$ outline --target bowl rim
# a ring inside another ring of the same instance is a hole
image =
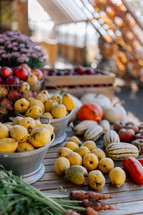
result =
[[[49,148],[55,139],[55,133],[53,133],[51,140],[49,143],[39,148],[37,148],[33,150],[25,152],[14,152],[12,153],[0,152],[0,158],[18,158],[31,156],[39,153],[44,151],[45,150]]]

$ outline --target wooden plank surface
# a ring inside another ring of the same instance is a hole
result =
[[[100,193],[107,193],[113,195],[113,199],[103,200],[101,201],[105,203],[113,206],[117,208],[117,210],[113,210],[99,211],[99,215],[124,215],[143,214],[143,186],[135,183],[134,183],[127,173],[127,178],[125,183],[119,188],[117,188],[111,184],[108,173],[105,175],[106,181],[106,183],[102,190],[98,191]],[[58,149],[62,147],[65,143],[71,136],[75,135],[71,129],[72,128],[67,128],[67,137],[65,141],[61,144],[50,148],[46,155],[45,159],[44,160],[45,169],[45,173],[41,179],[32,185],[43,192],[56,193],[60,193],[58,188],[61,186],[66,189],[68,193],[72,190],[76,189],[94,191],[89,187],[88,182],[88,178],[83,185],[76,185],[72,184],[64,177],[57,176],[54,171],[53,165],[56,158],[56,154]],[[98,147],[103,149],[103,142],[101,138],[97,143],[96,142],[97,146]],[[115,161],[115,166],[119,166],[122,167],[122,162],[120,161]],[[139,156],[139,157],[143,157],[143,156]]]

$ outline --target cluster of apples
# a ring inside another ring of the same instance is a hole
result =
[[[43,74],[41,70],[39,69],[32,69],[26,64],[21,64],[20,66],[12,68],[8,67],[1,67],[0,70],[0,93],[1,105],[4,104],[2,105],[12,104],[12,102],[22,97],[27,98],[31,96],[35,96],[34,97],[37,95],[37,91],[41,88],[40,80],[41,81],[43,77]]]
[[[57,158],[54,163],[54,169],[57,175],[62,176],[62,175],[66,175],[67,179],[72,183],[77,184],[79,185],[84,183],[86,179],[86,176],[88,176],[88,182],[90,187],[96,190],[100,190],[104,187],[105,183],[105,179],[104,174],[109,174],[110,179],[112,184],[118,186],[116,187],[120,187],[125,181],[126,176],[124,171],[119,167],[114,167],[114,161],[110,158],[106,157],[106,155],[103,150],[97,147],[95,142],[90,140],[83,143],[81,141],[77,136],[73,136],[65,143],[64,147],[60,148],[57,152]]]
[[[122,142],[126,142],[131,143],[137,146],[138,147],[140,147],[140,154],[143,154],[143,122],[141,122],[138,124],[136,123],[131,121],[127,122],[121,121],[117,121],[117,122],[113,124],[113,127],[116,132],[118,132],[119,138],[120,136],[120,141]]]

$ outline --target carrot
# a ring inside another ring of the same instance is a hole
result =
[[[106,209],[111,210],[116,210],[116,208],[106,204],[99,202],[95,201],[97,200],[93,200],[89,199],[91,200],[85,199],[84,199],[81,204],[81,206],[86,207],[91,207],[93,209],[98,211],[99,210],[108,210]]]
[[[72,210],[68,210],[63,214],[66,215],[80,215],[80,214]]]
[[[96,200],[107,199],[112,198],[112,196],[107,194],[102,194],[94,192],[89,191],[85,191],[75,190],[76,191],[71,191],[70,195],[71,199],[76,200],[91,199]]]
[[[87,207],[86,209],[86,213],[84,214],[89,215],[98,215],[97,211],[96,211],[90,207]]]

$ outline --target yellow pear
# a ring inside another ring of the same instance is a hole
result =
[[[0,139],[5,138],[7,138],[9,135],[9,130],[4,124],[0,123]]]
[[[13,125],[19,125],[21,120],[24,118],[22,117],[18,116],[14,118],[12,124]]]
[[[10,122],[4,123],[4,125],[10,130],[12,127],[12,123]]]
[[[21,142],[23,143],[19,143],[17,149],[18,152],[25,152],[35,150],[34,146],[28,142]]]
[[[67,141],[71,141],[74,142],[79,146],[81,146],[82,142],[77,136],[73,136]]]
[[[87,146],[85,147],[89,148],[90,152],[91,151],[95,148],[96,148],[96,143],[94,141],[90,140],[86,141],[81,145],[83,146]]]
[[[30,107],[27,111],[25,115],[28,117],[32,117],[33,119],[37,119],[41,114],[42,116],[42,108],[39,106],[34,106]]]
[[[37,105],[35,106],[40,106],[42,109],[43,114],[45,112],[45,108],[43,103],[39,100],[36,99],[29,102],[30,103],[30,107],[34,106]]]
[[[88,175],[88,173],[85,167],[78,165],[73,165],[75,166],[70,166],[65,172],[67,178],[71,183],[79,185],[83,184],[85,182],[86,178]]]
[[[80,147],[75,143],[71,141],[69,141],[65,143],[64,147],[70,148],[73,152],[74,151],[78,148]]]
[[[26,99],[30,102],[29,103],[32,101],[33,101],[37,99],[33,97],[29,97]]]
[[[46,95],[47,99],[51,98],[50,97],[49,94],[47,90],[42,90],[37,94],[40,95]]]
[[[11,153],[15,152],[17,148],[18,144],[18,141],[16,139],[10,138],[2,138],[4,139],[0,139],[0,152]]]
[[[65,175],[65,171],[70,167],[70,163],[68,159],[64,157],[60,157],[56,159],[54,163],[54,169],[57,175],[62,176],[60,175]]]
[[[62,102],[62,96],[59,94],[53,94],[55,95],[51,96],[51,98],[49,99],[57,101],[58,104],[61,104]]]
[[[90,153],[89,149],[85,146],[82,146],[78,147],[76,150],[75,148],[75,152],[79,154],[82,158],[88,153]]]
[[[24,114],[28,109],[30,105],[28,101],[26,100],[28,99],[22,98],[18,100],[17,100],[14,105],[14,109],[19,113]]]
[[[28,132],[26,128],[20,125],[15,125],[10,129],[10,133],[11,137],[15,139],[19,142],[25,142],[27,140],[28,136]]]
[[[104,187],[105,183],[105,178],[101,171],[99,170],[94,170],[90,172],[88,176],[88,180],[89,186],[95,190],[99,191],[100,190]]]
[[[72,151],[71,153],[67,155],[67,158],[70,162],[71,167],[73,165],[82,165],[82,157],[77,153]]]
[[[62,100],[62,104],[65,105],[65,106],[67,110],[67,111],[71,111],[72,110],[76,107],[76,103],[74,97],[68,93],[67,93],[63,95]]]
[[[41,101],[43,104],[48,100],[46,95],[42,94],[38,94],[40,95],[37,95],[36,99]]]
[[[97,156],[91,153],[87,153],[83,158],[83,166],[89,171],[96,169],[98,166],[99,161],[98,160]]]
[[[52,113],[46,112],[41,115],[46,116],[50,118],[51,119],[53,119],[53,116],[50,114]],[[42,117],[41,118],[42,120]]]
[[[58,149],[57,153],[57,157],[67,157],[72,151],[72,150],[66,147],[61,147],[63,148]]]
[[[54,105],[51,110],[51,113],[54,118],[61,118],[66,116],[66,109],[64,105],[62,104],[57,104],[59,105]]]
[[[40,120],[36,119],[35,122],[35,127],[39,127],[41,124]]]
[[[51,141],[51,135],[49,131],[48,130],[48,129],[41,127],[37,127],[33,129],[32,130],[29,137],[29,141],[34,147],[39,148],[47,144]]]
[[[51,112],[52,107],[57,104],[59,103],[55,100],[50,99],[46,101],[44,105],[45,105],[45,111],[47,112]]]
[[[50,124],[41,124],[37,127],[43,127],[47,129],[50,133],[52,136],[54,129],[54,127]]]
[[[101,149],[100,148],[96,148],[91,151],[91,152],[97,156],[99,161],[103,158],[107,157],[106,156],[105,152]]]
[[[29,117],[27,117],[23,118],[20,122],[20,125],[25,127],[29,133],[30,133],[32,129],[36,127],[35,120],[33,118]]]
[[[121,187],[124,183],[126,179],[126,175],[125,171],[121,168],[120,167],[116,167],[112,169],[109,173],[109,177],[111,181],[111,183],[117,187]]]
[[[99,162],[99,169],[104,173],[109,173],[114,167],[114,163],[112,159],[107,157],[106,158],[102,158]]]

